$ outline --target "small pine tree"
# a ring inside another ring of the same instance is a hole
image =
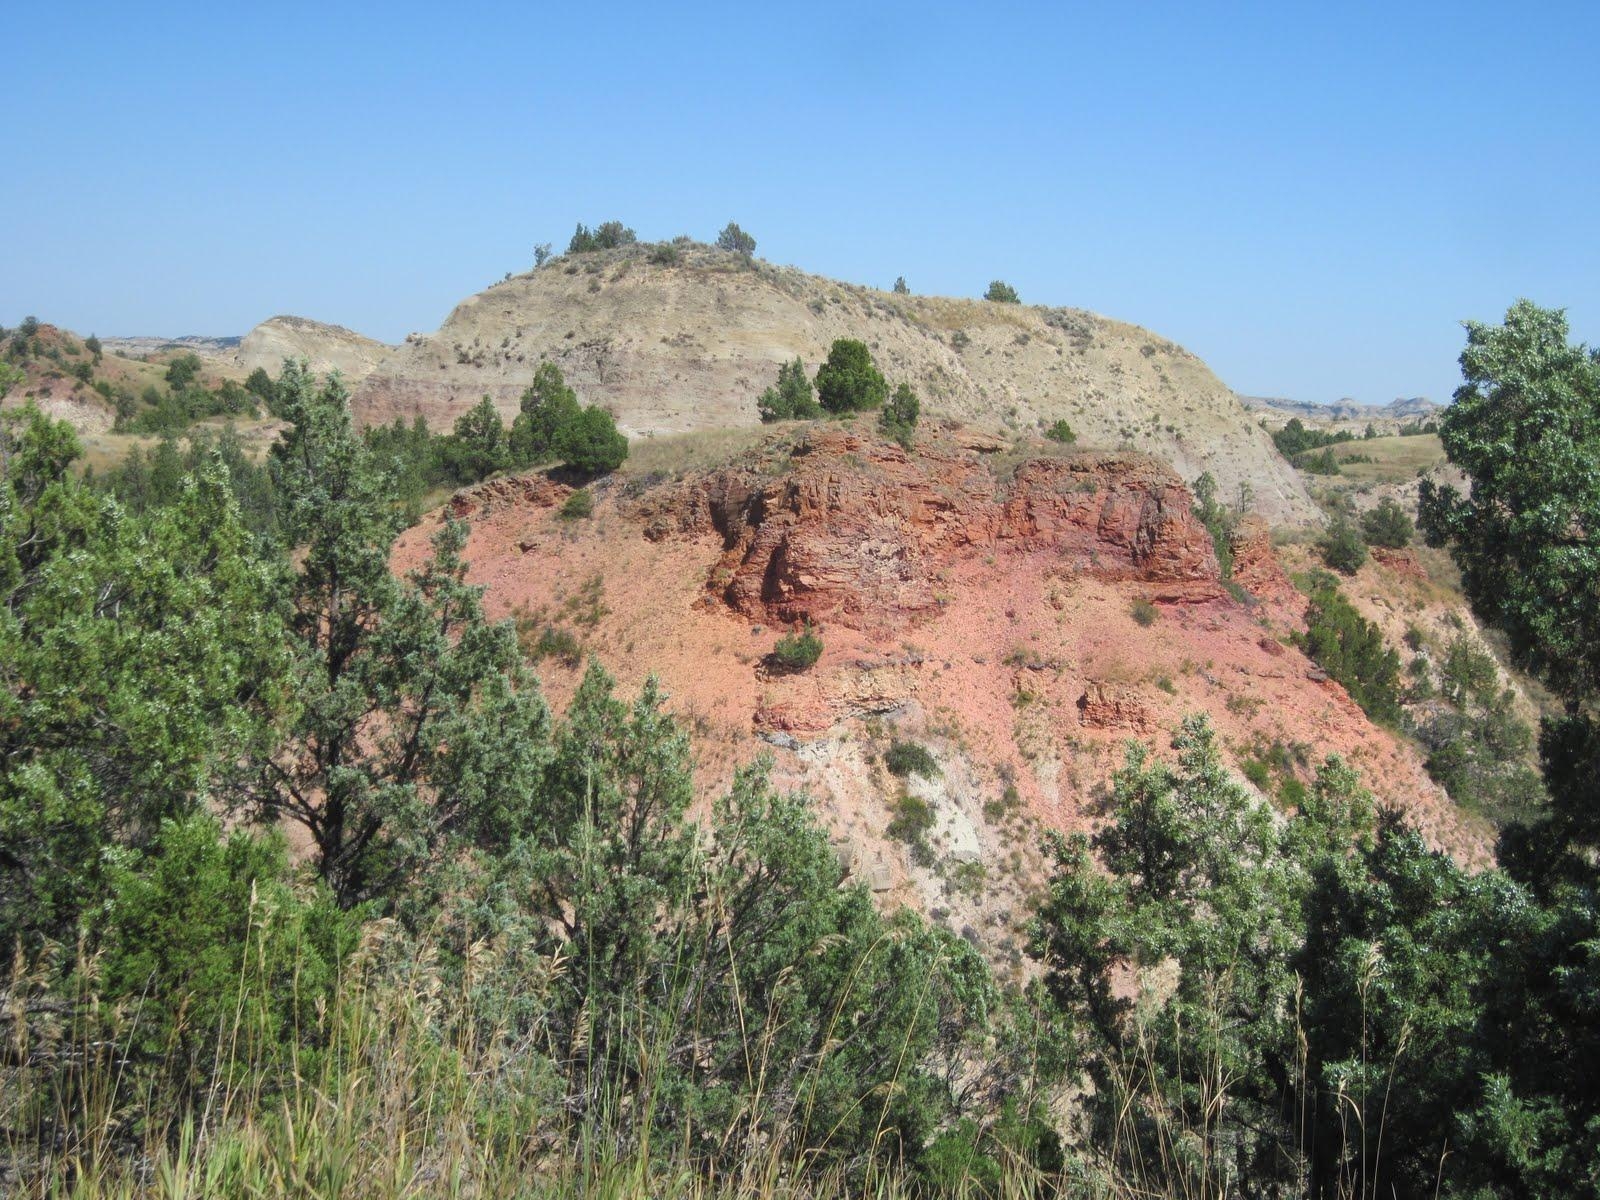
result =
[[[1369,545],[1395,549],[1402,549],[1409,545],[1415,532],[1412,520],[1393,498],[1385,497],[1376,508],[1365,513],[1361,520],[1361,527],[1364,538]]]
[[[901,382],[897,387],[893,395],[881,411],[878,424],[881,432],[907,449],[911,448],[915,429],[920,416],[920,401],[908,383]]]
[[[555,445],[558,432],[582,411],[574,390],[566,385],[560,367],[546,360],[536,369],[533,381],[520,397],[520,410],[512,425],[509,442],[512,463],[520,467],[551,461],[556,455]]]
[[[1326,575],[1324,583],[1313,592],[1306,616],[1307,632],[1296,639],[1309,657],[1346,688],[1352,697],[1373,719],[1393,721],[1399,719],[1399,655],[1386,645],[1380,628],[1363,618]]]
[[[802,671],[810,668],[819,660],[823,650],[822,640],[814,631],[808,620],[800,632],[792,632],[779,639],[774,648],[773,659],[783,670]]]
[[[893,286],[893,293],[901,295],[910,295],[910,290],[903,275],[897,277]]]
[[[880,408],[887,396],[887,382],[875,365],[866,344],[858,340],[841,338],[833,342],[827,360],[819,369],[816,378],[816,389],[822,408],[835,415]]]
[[[591,405],[561,427],[556,434],[554,447],[559,459],[575,470],[591,476],[617,470],[628,455],[628,439],[618,430],[611,414],[602,408]]]
[[[1058,419],[1045,432],[1044,436],[1048,439],[1066,445],[1074,444],[1077,439],[1076,433],[1065,419]]]
[[[1016,304],[1020,302],[1018,294],[1012,286],[1001,280],[994,280],[990,284],[983,298],[992,302]]]
[[[1346,575],[1353,575],[1367,560],[1367,549],[1360,532],[1348,519],[1341,515],[1332,522],[1324,536],[1318,541],[1318,549],[1325,564],[1330,568]]]
[[[719,234],[715,243],[718,248],[736,253],[748,260],[753,256],[756,246],[756,239],[741,229],[737,223],[730,221]]]
[[[614,249],[622,246],[634,244],[637,240],[635,231],[625,226],[619,221],[609,221],[601,224],[592,231],[582,223],[578,224],[568,247],[568,254],[575,254]]]
[[[806,373],[803,361],[798,358],[780,365],[776,387],[768,387],[757,400],[758,412],[763,423],[785,420],[810,420],[822,415],[822,409],[816,399],[813,385]]]
[[[475,482],[510,466],[509,445],[502,420],[490,397],[485,395],[480,402],[457,420],[445,454],[456,482],[465,484]]]

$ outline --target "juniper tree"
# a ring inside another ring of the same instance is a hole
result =
[[[535,780],[546,747],[547,714],[535,686],[523,671],[513,629],[484,619],[478,589],[465,584],[465,525],[449,520],[438,529],[428,563],[402,581],[389,570],[392,544],[403,518],[389,479],[353,430],[343,388],[335,379],[319,390],[304,367],[293,367],[279,383],[290,428],[272,449],[271,464],[289,538],[298,548],[300,567],[291,590],[288,616],[296,686],[276,751],[263,757],[240,801],[260,820],[298,822],[313,839],[319,871],[345,907],[369,900],[388,902],[453,844],[492,843],[513,835],[536,799]]]

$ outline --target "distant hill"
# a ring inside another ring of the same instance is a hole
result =
[[[209,365],[220,366],[228,363],[236,353],[241,340],[239,336],[216,337],[192,335],[167,338],[152,336],[109,336],[100,338],[105,353],[128,359],[143,359],[147,357],[161,357],[176,353],[192,353]]]
[[[460,303],[434,335],[413,334],[369,373],[352,396],[359,419],[371,423],[424,415],[434,428],[444,428],[486,394],[509,419],[542,358],[556,362],[585,401],[606,405],[632,437],[757,424],[756,398],[775,378],[779,363],[798,356],[814,372],[836,337],[862,338],[891,382],[907,381],[919,391],[925,411],[1014,436],[1067,419],[1085,446],[1146,451],[1172,464],[1186,481],[1209,469],[1229,499],[1247,484],[1257,510],[1278,523],[1320,519],[1301,482],[1231,391],[1194,355],[1152,332],[1081,310],[899,294],[843,283],[696,245],[637,247],[555,258],[536,271],[507,279]]]
[[[353,386],[366,377],[394,348],[343,327],[300,317],[279,315],[263,322],[239,340],[234,357],[239,370],[247,374],[260,367],[276,377],[286,359],[304,359],[318,375],[338,371],[348,385]]]
[[[1361,404],[1349,399],[1327,404],[1278,398],[1240,395],[1238,400],[1248,410],[1265,414],[1275,426],[1285,423],[1293,416],[1305,423],[1332,428],[1355,426],[1360,433],[1370,422],[1380,434],[1393,434],[1401,425],[1432,419],[1445,407],[1422,397],[1396,399],[1385,405]]]

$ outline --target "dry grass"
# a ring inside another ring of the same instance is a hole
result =
[[[1408,482],[1423,472],[1442,465],[1447,461],[1438,435],[1426,434],[1403,437],[1383,437],[1346,443],[1334,448],[1334,454],[1341,462],[1341,474],[1335,480],[1346,480],[1355,484]],[[1371,456],[1374,462],[1345,462],[1345,458],[1351,455]]]
[[[617,474],[625,480],[664,476],[676,478],[690,473],[713,470],[727,465],[736,458],[760,447],[770,439],[776,448],[791,443],[797,432],[805,428],[807,423],[788,422],[775,425],[713,430],[636,438],[630,442],[628,459]]]
[[[752,1116],[749,1151],[731,1162],[700,1153],[720,1132],[689,1126],[656,1133],[650,1089],[600,1097],[593,1112],[574,1118],[550,1068],[548,1031],[536,1015],[530,1023],[492,1016],[481,1007],[482,989],[505,985],[492,945],[473,944],[460,980],[446,975],[436,954],[383,921],[374,922],[312,1029],[301,1029],[291,1054],[261,1053],[262,997],[244,988],[231,1027],[215,1030],[215,1082],[180,1108],[160,1100],[158,1090],[125,1086],[122,1044],[138,1020],[137,1012],[112,1015],[87,989],[48,1008],[62,1017],[47,1045],[30,1041],[21,1024],[11,1030],[13,1065],[0,1074],[0,1194],[39,1200],[200,1200],[212,1197],[300,1197],[333,1200],[421,1200],[425,1197],[521,1200],[571,1196],[840,1200],[847,1196],[910,1197],[913,1184],[890,1156],[870,1156],[847,1174],[843,1166],[820,1168],[780,1124],[758,1137]],[[519,999],[536,1014],[571,964],[558,956],[535,963],[517,979]],[[1008,1165],[1007,1196],[1057,1195],[1059,1189],[1022,1162]],[[44,1011],[19,972],[2,996],[9,1015]],[[765,1071],[759,1036],[749,1047],[753,1062]],[[77,978],[93,978],[92,960]]]

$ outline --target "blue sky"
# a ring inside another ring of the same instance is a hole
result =
[[[1496,319],[1517,295],[1568,308],[1578,337],[1600,341],[1600,67],[1600,4],[896,4],[716,5],[370,4],[76,4],[66,0],[8,16],[3,67],[10,99],[0,190],[0,323],[29,314],[99,334],[240,333],[275,312],[311,315],[389,340],[436,327],[456,301],[529,262],[535,242],[564,244],[576,222],[621,218],[647,239],[688,233],[708,240],[731,218],[756,235],[761,257],[885,288],[902,273],[916,292],[975,295],[1000,276],[1030,302],[1075,305],[1145,325],[1201,354],[1237,391],[1319,400],[1449,394],[1465,318]]]

